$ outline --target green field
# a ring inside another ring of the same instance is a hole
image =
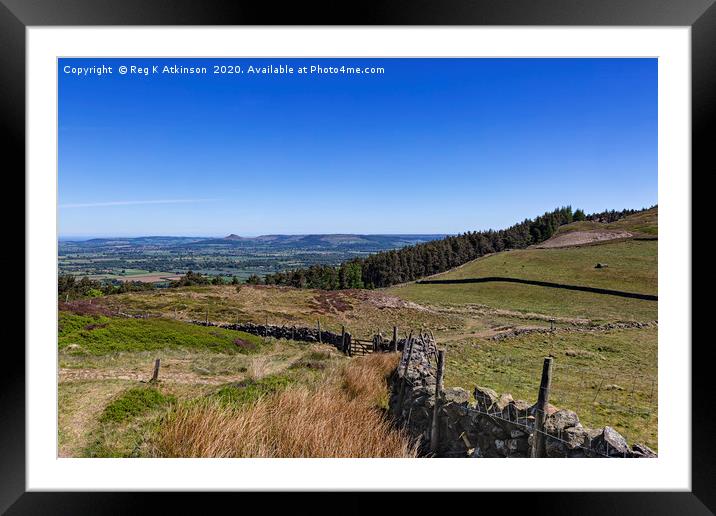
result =
[[[487,256],[445,273],[429,278],[437,280],[494,277],[503,277],[552,282],[562,284],[603,288],[643,294],[657,294],[657,241],[626,240],[568,248],[515,250]],[[595,321],[617,320],[632,321],[657,320],[657,302],[548,287],[497,282],[469,284],[422,284],[412,283],[389,288],[386,292],[417,303],[452,305],[478,304],[501,309],[538,313],[563,317],[584,318]],[[595,268],[596,263],[606,263],[608,268]]]
[[[483,339],[465,339],[449,342],[446,359],[445,382],[447,387],[458,386],[471,390],[477,385],[489,387],[500,393],[511,393],[515,399],[522,399],[534,403],[537,397],[543,357],[554,356],[553,382],[550,400],[553,405],[575,411],[585,427],[597,428],[607,425],[614,427],[631,442],[642,442],[657,450],[657,348],[658,332],[656,328],[646,328],[593,333],[559,332],[552,334],[534,334],[498,341]]]

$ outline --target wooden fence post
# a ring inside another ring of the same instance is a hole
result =
[[[438,354],[437,375],[436,382],[435,399],[432,422],[430,452],[435,453],[438,446],[438,436],[439,428],[438,421],[440,405],[440,397],[443,386],[443,380],[445,360],[445,350],[438,350]]]
[[[160,366],[160,358],[157,358],[155,361],[153,373],[151,381],[152,383],[156,383],[158,381],[158,377]]]
[[[397,352],[398,332],[397,326],[393,326],[393,338],[391,344],[391,349],[393,352]]]
[[[208,326],[209,320],[209,307],[207,306],[206,312],[206,316],[205,325]]]
[[[344,352],[347,356],[351,356],[352,338],[350,333],[346,331],[345,335],[344,344]]]
[[[551,383],[553,358],[547,356],[544,360],[538,398],[535,410],[535,427],[533,437],[532,457],[539,458],[546,456],[545,443],[544,426],[546,415],[546,409],[549,399]]]
[[[401,414],[404,395],[405,390],[406,378],[407,373],[412,354],[413,349],[413,345],[412,332],[405,345],[408,346],[408,351],[405,364],[403,371],[397,406],[397,413],[398,417]]]

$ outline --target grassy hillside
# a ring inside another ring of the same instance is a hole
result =
[[[445,273],[429,278],[436,280],[447,280],[473,278],[502,277],[551,282],[569,285],[586,286],[644,294],[657,294],[657,258],[658,242],[631,239],[569,248],[516,250],[487,256]],[[422,284],[413,283],[390,288],[386,292],[417,303],[445,305],[480,304],[496,308],[528,312],[536,312],[554,316],[586,318],[594,321],[614,320],[656,320],[658,311],[656,302],[615,296],[529,285],[493,282],[472,284]],[[596,263],[606,263],[608,268],[595,268]]]
[[[658,236],[658,206],[640,213],[629,216],[612,223],[603,223],[588,221],[577,222],[560,227],[557,232],[557,235],[573,231],[625,231],[637,234],[654,236]]]
[[[208,309],[210,321],[223,322],[248,321],[261,324],[267,323],[282,325],[315,326],[319,318],[323,329],[339,332],[343,324],[355,336],[368,337],[378,330],[390,330],[394,324],[404,328],[456,326],[461,322],[453,316],[431,312],[395,297],[388,296],[381,292],[361,290],[326,291],[285,287],[244,285],[238,289],[233,286],[208,286],[175,288],[108,296],[95,302],[110,309],[139,314],[150,313],[172,318],[176,315],[181,320],[193,319],[204,320]]]
[[[445,313],[464,314],[469,323],[458,330],[444,332],[438,340],[448,348],[445,378],[446,385],[471,389],[477,384],[533,402],[538,391],[541,364],[544,356],[555,357],[551,403],[576,411],[585,425],[595,427],[611,425],[631,440],[641,441],[657,449],[657,382],[658,331],[657,327],[603,330],[573,330],[569,322],[651,321],[658,319],[658,302],[582,291],[496,281],[483,283],[412,283],[388,288],[384,292]],[[489,255],[442,274],[434,276],[428,280],[468,280],[478,278],[498,277],[588,287],[643,294],[658,295],[658,242],[652,238],[658,234],[657,209],[652,209],[610,224],[579,222],[561,227],[554,238],[574,232],[630,232],[633,237],[568,247],[515,250]],[[557,318],[557,330],[552,333],[527,333],[507,339],[492,340],[493,333],[523,327],[544,327],[544,319]],[[523,320],[500,320],[493,317],[506,314],[521,315]],[[607,264],[607,268],[595,268],[596,263]]]

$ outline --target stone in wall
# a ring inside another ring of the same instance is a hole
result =
[[[494,390],[484,387],[475,387],[472,400],[468,391],[456,387],[439,392],[438,428],[439,432],[438,446],[435,455],[443,457],[522,458],[531,456],[535,418],[535,406],[521,400],[514,400],[510,394],[499,395]],[[437,346],[431,336],[421,335],[414,339],[401,342],[402,354],[399,366],[391,378],[390,410],[397,423],[421,442],[421,451],[428,453],[435,397],[436,369],[433,358]],[[655,453],[643,444],[635,444],[630,448],[625,438],[609,426],[595,430],[583,427],[576,412],[547,405],[545,425],[545,445],[547,457],[575,458],[580,457],[624,457],[637,458],[656,457]]]

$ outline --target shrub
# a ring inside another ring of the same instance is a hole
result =
[[[160,407],[164,405],[175,401],[174,396],[162,394],[157,388],[147,386],[129,389],[113,400],[106,406],[99,419],[102,423],[112,422],[119,423],[141,415],[154,408]]]

